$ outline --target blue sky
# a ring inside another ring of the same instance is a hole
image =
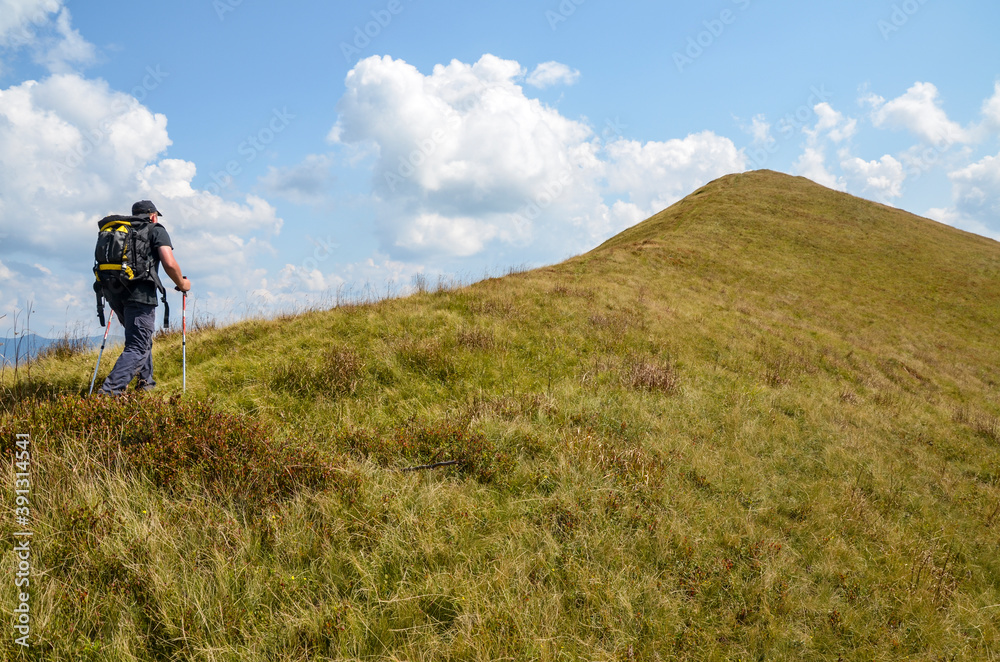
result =
[[[90,271],[97,219],[149,197],[163,210],[179,262],[195,286],[190,306],[221,319],[299,309],[350,293],[404,291],[417,276],[470,280],[514,266],[553,263],[588,249],[723,174],[765,167],[793,174],[997,239],[1000,235],[1000,5],[983,1],[737,0],[611,3],[598,0],[480,3],[381,0],[345,4],[310,0],[285,4],[229,0],[82,3],[70,0],[0,0],[0,316],[0,327],[24,319],[30,303],[33,331],[52,335],[79,324],[96,334]]]

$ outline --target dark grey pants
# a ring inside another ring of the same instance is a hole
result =
[[[118,395],[124,393],[133,378],[138,377],[138,389],[149,390],[156,386],[153,376],[152,353],[153,336],[155,329],[155,319],[156,305],[127,303],[121,311],[114,311],[125,330],[125,342],[124,349],[112,370],[104,381],[99,393],[103,394]]]

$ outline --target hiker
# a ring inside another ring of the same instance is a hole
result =
[[[155,386],[152,361],[152,349],[158,289],[168,312],[165,292],[158,275],[160,265],[175,284],[178,291],[187,292],[192,288],[174,257],[171,241],[166,229],[157,222],[162,214],[150,200],[142,200],[132,205],[132,218],[116,216],[102,220],[102,233],[111,222],[120,224],[135,231],[137,253],[148,250],[149,256],[132,256],[132,264],[149,265],[146,273],[136,274],[121,265],[95,265],[99,285],[95,285],[95,289],[101,290],[125,331],[125,347],[113,368],[104,381],[99,393],[105,395],[122,395],[133,378],[138,377],[137,390],[152,390]],[[118,270],[114,277],[101,277],[100,272]],[[165,312],[164,326],[169,326],[169,313]],[[128,270],[128,278],[121,273]],[[99,238],[98,251],[102,248]]]

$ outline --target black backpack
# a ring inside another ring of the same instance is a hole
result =
[[[132,216],[110,215],[98,221],[99,232],[95,252],[95,262],[93,270],[95,275],[94,289],[97,296],[98,315],[103,327],[105,323],[103,299],[120,301],[123,295],[130,291],[130,285],[142,281],[152,282],[160,292],[165,307],[164,327],[169,327],[169,306],[166,299],[166,291],[159,278],[157,264],[153,259],[150,235],[152,224],[148,218]]]

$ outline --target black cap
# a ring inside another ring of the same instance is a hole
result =
[[[155,212],[158,216],[163,216],[163,215],[150,200],[143,200],[133,204],[132,209],[132,216],[141,216],[148,215]]]

